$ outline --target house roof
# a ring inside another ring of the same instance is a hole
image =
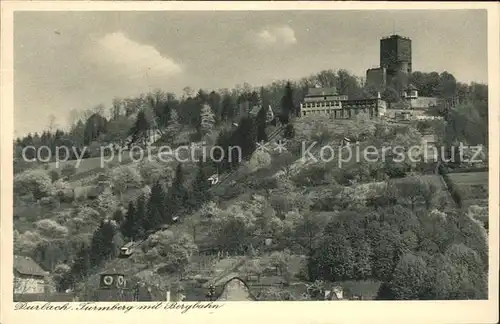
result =
[[[13,266],[14,270],[15,270],[21,274],[25,275],[34,276],[40,276],[42,277],[47,275],[48,273],[41,268],[32,258],[24,256],[20,256],[16,255],[14,257],[14,262]]]
[[[249,300],[256,301],[257,299],[252,293],[247,283],[242,279],[238,277],[234,277],[225,282],[225,283],[222,287],[222,291],[218,295],[216,300],[239,301]]]
[[[106,272],[102,272],[98,275],[102,276],[111,275],[119,275],[126,276],[124,275],[126,274],[115,271],[104,271]]]
[[[335,292],[333,290],[331,291],[330,291],[326,297],[326,300],[339,300],[339,299]]]
[[[338,93],[336,88],[332,87],[333,88],[309,88],[308,91],[307,96],[330,96],[337,95]]]
[[[418,90],[416,86],[415,85],[410,83],[407,88],[407,90]]]
[[[122,249],[127,248],[132,248],[136,243],[132,241],[130,242],[129,242],[122,247]]]
[[[254,106],[250,109],[249,114],[252,115],[257,115],[262,107],[257,105],[255,106]]]

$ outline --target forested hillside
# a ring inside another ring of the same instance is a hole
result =
[[[255,88],[247,86],[211,91],[186,89],[181,97],[160,90],[133,98],[116,98],[111,108],[100,106],[82,113],[69,130],[50,130],[16,139],[14,146],[14,253],[31,257],[50,273],[56,291],[71,289],[83,295],[96,287],[96,274],[111,269],[135,276],[160,289],[182,291],[186,296],[225,271],[247,278],[258,291],[257,298],[265,300],[323,300],[324,290],[334,285],[343,285],[348,293],[365,298],[392,299],[487,299],[488,247],[487,168],[485,180],[464,185],[464,177],[453,176],[453,169],[471,167],[454,159],[458,153],[450,149],[460,143],[468,145],[488,145],[488,89],[487,85],[458,83],[450,73],[413,73],[412,80],[423,96],[433,96],[443,99],[458,98],[458,105],[437,107],[444,120],[393,123],[360,115],[350,120],[335,120],[324,117],[297,117],[298,109],[307,89],[314,86],[333,87],[352,98],[370,98],[377,94],[346,70],[322,72],[295,82],[285,81]],[[402,146],[408,148],[422,143],[423,135],[429,133],[436,136],[448,160],[434,163],[395,161],[391,155],[384,161],[349,161],[340,166],[338,161],[303,161],[301,153],[302,142],[317,142],[316,156],[321,146],[329,145],[337,149],[346,135],[362,147]],[[217,161],[165,161],[152,157],[133,161],[128,150],[123,159],[101,164],[100,147],[110,145],[123,147],[130,143],[146,147],[151,134],[157,136],[155,146],[168,145],[173,148],[192,142],[225,148],[238,145],[242,150],[243,161],[229,161],[227,155]],[[21,152],[31,145],[35,150],[25,150],[27,160],[35,159],[36,149],[46,146],[54,153],[57,147],[75,148],[60,165],[41,149],[36,161],[25,161]],[[275,140],[287,141],[285,152],[254,150],[276,130],[282,130]],[[130,241],[141,243],[129,259],[118,259],[120,248]],[[263,107],[255,117],[239,115],[239,103]],[[383,99],[393,102],[401,100],[396,89],[389,87],[382,94]],[[213,188],[207,178],[215,174],[229,177]],[[481,197],[472,197],[471,188],[482,191]],[[464,201],[474,201],[468,205],[457,203],[457,194]],[[269,105],[277,118],[270,118]]]

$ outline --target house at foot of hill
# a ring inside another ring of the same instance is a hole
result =
[[[13,291],[14,295],[33,294],[43,294],[49,291],[49,287],[47,278],[48,276],[48,272],[44,271],[32,258],[23,256],[15,255],[14,257],[13,272],[14,276],[13,285]]]
[[[316,87],[309,89],[303,101],[300,106],[299,116],[323,115],[327,115],[334,119],[353,119],[357,114],[362,113],[368,114],[372,118],[383,117],[386,113],[386,102],[380,98],[380,93],[376,98],[349,99],[347,95],[339,95],[336,88],[326,88]]]
[[[15,255],[13,268],[14,272],[13,297],[13,302],[72,302],[77,300],[76,294],[71,293],[59,292],[55,292],[55,288],[48,279],[49,273],[45,271],[32,259],[28,257]]]

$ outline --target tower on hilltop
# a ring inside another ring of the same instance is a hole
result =
[[[392,77],[401,72],[408,75],[412,73],[412,58],[411,39],[397,35],[391,35],[391,36],[380,39],[380,67],[387,69],[387,75]]]

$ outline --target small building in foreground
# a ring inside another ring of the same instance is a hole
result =
[[[14,294],[41,294],[46,292],[48,288],[48,284],[47,277],[49,273],[43,270],[32,258],[24,256],[15,255],[14,258],[13,270],[14,274],[14,283],[13,288]]]
[[[257,301],[256,297],[252,294],[248,285],[243,279],[237,277],[233,277],[223,284],[222,290],[215,300],[220,301]]]

